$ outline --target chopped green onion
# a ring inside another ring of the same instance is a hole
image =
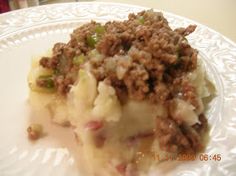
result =
[[[98,39],[98,37],[96,33],[87,37],[87,43],[89,46],[94,48],[96,43],[97,43]]]
[[[101,37],[101,35],[105,33],[105,29],[104,26],[103,26],[99,24],[99,26],[98,24],[95,28],[94,34],[89,36],[87,36],[87,43],[90,47],[94,48],[96,44],[99,40]]]
[[[45,87],[50,88],[54,88],[54,81],[52,79],[48,79],[47,82],[47,86]]]
[[[73,64],[78,66],[83,63],[84,63],[85,59],[85,58],[84,54],[80,54],[82,55],[76,56],[73,58]]]
[[[52,75],[43,75],[39,76],[37,80],[38,84],[40,87],[48,88],[52,89],[50,88],[54,88],[55,84],[54,86],[54,82],[52,78]]]
[[[58,75],[60,74],[60,70],[56,68],[56,69],[53,70],[53,74]]]
[[[100,25],[97,25],[95,29],[95,31],[97,35],[101,35],[104,34],[105,30],[104,26]]]
[[[138,20],[140,24],[144,24],[145,21],[143,16],[140,16],[138,19]]]

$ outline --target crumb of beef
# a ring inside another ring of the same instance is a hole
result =
[[[75,41],[75,46],[73,47],[78,48],[84,53],[88,53],[92,48],[93,50],[93,48],[89,46],[87,42],[87,38],[92,35],[93,35],[96,28],[99,23],[94,22],[96,21],[92,21],[89,23],[85,24],[78,28],[74,30],[72,34],[71,35],[71,40],[75,40],[76,42]]]
[[[179,125],[170,117],[166,118],[162,118],[160,117],[156,119],[156,137],[158,138],[160,147],[161,149],[169,152],[188,153],[195,153],[201,150],[202,148],[201,136],[197,132],[193,127],[189,127],[185,124]]]
[[[185,81],[184,83],[183,81],[182,88],[181,92],[183,96],[183,99],[191,104],[197,109],[199,106],[197,98],[197,95],[195,87],[191,85],[192,84],[187,81]]]
[[[67,47],[64,48],[63,53],[66,58],[73,58],[75,56],[76,52],[77,51],[73,48],[67,46]]]
[[[72,73],[74,72],[69,72],[72,74],[68,74],[64,76],[62,75],[55,76],[54,81],[55,85],[57,88],[58,93],[62,94],[63,95],[64,95],[69,92],[70,88],[70,86],[74,83],[75,79],[76,79],[74,75],[77,75],[77,70],[76,72]]]
[[[39,62],[39,64],[45,68],[51,68],[51,64],[50,59],[49,57],[42,57]]]
[[[64,43],[56,43],[53,48],[52,51],[53,51],[53,55],[58,55],[62,54],[63,48],[67,45]]]
[[[127,73],[125,75],[123,79],[124,81],[125,86],[127,87],[128,93],[131,99],[140,100],[141,100],[145,99],[146,95],[149,91],[149,87],[147,82],[149,78],[149,75],[145,68],[141,65],[134,63],[133,63],[131,67]]]
[[[168,118],[157,118],[156,121],[156,135],[159,140],[159,144],[161,149],[170,152],[177,152],[183,148],[190,148],[190,144],[189,142],[182,132],[178,126],[172,119]]]
[[[184,36],[186,36],[195,31],[195,30],[197,26],[195,25],[190,25],[186,28],[178,28],[173,31],[175,31],[180,34]]]
[[[170,95],[170,97],[182,99],[194,106],[197,109],[200,107],[197,93],[196,89],[189,81],[185,76],[180,76],[182,77],[177,77],[174,79],[173,80],[171,85],[169,85]],[[171,107],[171,101],[166,101],[168,107]]]
[[[149,94],[150,101],[155,103],[156,102],[165,102],[168,98],[169,100],[170,95],[170,91],[167,86],[168,85],[163,84],[165,83],[160,82],[159,83],[155,85],[154,90],[155,91]]]
[[[117,35],[111,34],[105,34],[99,42],[96,47],[96,48],[100,53],[108,56],[112,56],[119,52],[122,48],[121,47],[121,40]]]

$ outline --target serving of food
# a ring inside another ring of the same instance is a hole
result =
[[[29,98],[32,108],[38,108],[51,113],[52,120],[58,124],[71,126],[74,130],[78,144],[83,153],[90,175],[112,175],[135,176],[145,172],[151,166],[163,161],[165,155],[176,156],[183,154],[193,155],[205,149],[208,126],[208,121],[204,114],[205,106],[204,99],[214,94],[214,87],[207,78],[196,49],[192,48],[185,37],[195,31],[196,25],[191,25],[185,28],[171,29],[162,13],[151,10],[147,10],[134,14],[129,14],[128,20],[120,21],[110,21],[103,24],[92,21],[81,26],[74,30],[68,43],[56,43],[50,52],[38,59],[33,60],[28,79],[30,90]]]

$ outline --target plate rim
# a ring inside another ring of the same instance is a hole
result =
[[[207,26],[207,25],[201,23],[196,20],[191,19],[185,16],[179,15],[176,14],[171,12],[160,9],[155,8],[151,8],[144,6],[116,2],[95,2],[92,1],[88,2],[71,2],[63,3],[49,4],[36,6],[22,9],[18,9],[13,11],[7,12],[0,15],[0,19],[5,17],[5,18],[11,15],[13,15],[19,13],[26,12],[24,11],[29,11],[33,9],[37,10],[38,9],[42,9],[46,7],[50,7],[51,8],[59,6],[69,5],[69,6],[82,4],[95,5],[97,4],[102,5],[102,4],[109,5],[121,6],[137,8],[144,9],[154,9],[155,11],[159,11],[163,13],[165,16],[165,14],[179,18],[181,18],[192,23],[205,28],[214,33],[224,38],[224,39],[235,47],[236,47],[236,42],[233,41],[233,40],[212,28]],[[7,35],[9,35],[14,32],[18,31],[20,29],[15,29],[14,31],[7,33],[9,32],[4,33],[0,35],[0,39],[7,37]],[[3,22],[0,22],[0,26],[1,24]],[[24,29],[23,27],[22,29]]]
[[[230,41],[227,41],[227,37],[225,37],[221,34],[206,26],[202,24],[196,22],[192,20],[185,17],[179,16],[168,12],[162,11],[165,14],[172,16],[174,19],[177,18],[177,21],[182,19],[183,20],[188,22],[186,23],[192,23],[199,25],[200,27],[201,28],[210,32],[210,34],[215,35],[213,36],[217,35],[218,38],[219,36],[219,40],[222,40],[224,44],[225,42],[228,44],[232,45],[231,46],[230,48],[233,48],[233,53],[236,48],[236,44],[234,42],[230,43]],[[1,38],[1,36],[0,35],[0,39],[4,39],[11,38],[9,37],[14,36],[18,33],[20,33],[25,30],[27,31],[29,27],[29,32],[30,30],[30,28],[34,27],[37,28],[42,26],[42,23],[38,23],[38,24],[27,27],[11,32],[4,37],[4,36]],[[120,3],[112,3],[96,2],[99,4],[105,4],[118,5],[118,6],[120,5],[124,7],[132,8],[133,7],[137,8],[144,9],[145,7],[133,5],[129,5]],[[44,5],[46,6],[50,6],[50,8],[53,8],[55,6],[63,6],[64,4],[53,4],[51,5]],[[20,13],[23,11],[27,11],[30,9],[23,9],[18,11]],[[29,8],[32,9],[43,8],[43,6],[40,6],[38,7]],[[93,2],[79,2],[81,3],[86,4],[90,4]],[[65,4],[69,4],[69,6],[73,6],[74,3],[65,3]],[[232,69],[236,70],[236,66]],[[233,115],[229,116],[233,119]],[[58,21],[54,21],[53,24],[57,22]],[[222,75],[220,75],[221,80],[222,79]],[[219,163],[215,165],[219,165]],[[204,54],[206,54],[205,51]],[[223,105],[222,109],[224,107]],[[146,8],[149,9],[151,8]],[[1,40],[0,43],[1,45]],[[209,57],[208,54],[207,56]],[[236,62],[235,60],[234,63]],[[209,165],[211,166],[210,163]],[[159,9],[158,11],[160,11]],[[0,19],[1,21],[1,17]],[[13,34],[14,32],[15,34]],[[1,50],[1,46],[0,48]],[[1,55],[1,51],[0,53]],[[225,74],[227,74],[226,72]],[[222,137],[221,135],[220,137]],[[236,57],[236,54],[235,55]]]

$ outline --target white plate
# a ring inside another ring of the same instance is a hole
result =
[[[76,151],[76,146],[72,132],[68,129],[52,125],[48,122],[45,123],[46,115],[39,120],[36,114],[31,115],[27,104],[28,91],[27,84],[27,74],[29,70],[32,56],[36,56],[40,55],[53,46],[53,42],[66,41],[69,39],[69,33],[77,26],[92,19],[102,22],[110,20],[120,20],[125,19],[130,12],[137,12],[144,9],[143,7],[124,5],[125,4],[103,3],[77,3],[50,5],[16,11],[6,14],[0,15],[0,96],[0,139],[1,143],[0,148],[0,176],[46,176],[53,175],[57,176],[68,175],[72,176],[79,175]],[[197,24],[198,28],[189,38],[190,43],[199,50],[204,59],[208,74],[215,84],[217,89],[217,95],[211,103],[207,111],[207,116],[211,125],[210,136],[210,140],[207,148],[204,153],[208,155],[208,161],[201,161],[198,158],[195,162],[162,163],[157,171],[153,171],[151,175],[182,175],[187,176],[198,175],[231,176],[236,175],[236,92],[236,44],[235,44],[220,34],[202,25],[188,19],[164,12],[171,26],[174,27],[186,26],[189,24]],[[35,143],[28,142],[26,131],[27,125],[33,120],[40,121],[45,124],[44,128],[49,134]],[[221,154],[221,161],[214,161],[211,157],[215,154]]]

